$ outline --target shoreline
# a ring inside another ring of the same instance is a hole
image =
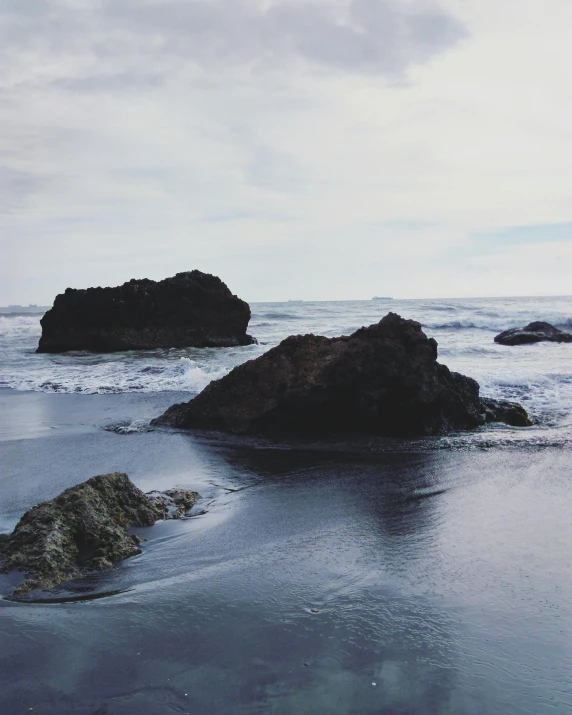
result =
[[[561,690],[567,668],[568,627],[572,627],[569,581],[569,455],[561,450],[509,450],[360,453],[213,442],[184,433],[160,431],[122,436],[92,427],[87,432],[16,442],[23,450],[8,456],[18,499],[2,503],[2,524],[8,512],[16,518],[43,493],[51,497],[71,483],[104,471],[107,458],[121,463],[137,486],[148,489],[178,484],[199,490],[205,514],[180,522],[166,521],[144,530],[143,554],[123,561],[115,571],[92,575],[46,597],[62,603],[0,601],[4,625],[0,703],[7,712],[18,712],[22,702],[49,715],[72,712],[87,715],[104,708],[115,715],[154,715],[168,707],[221,715],[239,712],[362,712],[368,715],[399,707],[418,713],[470,714],[475,692],[483,711],[520,715],[530,706],[539,715],[554,713],[554,692],[565,709],[572,701],[572,694]],[[529,673],[526,692],[522,689],[521,673]],[[78,396],[85,406],[98,400]]]
[[[102,356],[33,357],[26,352],[34,338],[32,321],[16,319],[7,370],[14,369],[15,383],[66,389],[69,393],[0,389],[0,439],[3,452],[0,530],[9,532],[28,508],[98,474],[124,471],[142,491],[180,487],[200,492],[199,512],[180,522],[163,521],[141,532],[143,552],[120,563],[114,571],[93,574],[39,597],[52,602],[31,603],[0,600],[5,647],[0,655],[0,710],[15,713],[30,706],[46,715],[108,713],[112,715],[155,715],[168,709],[218,715],[323,712],[333,715],[409,712],[418,715],[473,715],[476,711],[514,715],[562,715],[572,709],[572,689],[567,688],[572,610],[571,522],[569,517],[572,434],[568,350],[552,346],[508,352],[493,345],[485,303],[458,316],[458,306],[432,306],[427,319],[439,334],[441,362],[482,382],[484,395],[529,402],[545,421],[530,428],[490,427],[444,436],[409,440],[382,438],[274,439],[148,428],[148,421],[174,403],[189,400],[208,379],[256,352],[249,349],[123,355],[111,362]],[[336,334],[370,318],[362,305],[312,307],[306,303],[289,306],[288,315],[268,306],[255,318],[271,342],[302,327]],[[190,387],[182,392],[142,391],[167,384]],[[76,394],[87,386],[108,394]],[[132,392],[111,392],[124,386],[142,387]],[[505,322],[503,307],[493,321]]]

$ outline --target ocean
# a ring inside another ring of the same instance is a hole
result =
[[[122,563],[115,571],[95,574],[35,596],[34,602],[16,602],[8,597],[13,576],[0,577],[0,713],[143,715],[161,713],[328,713],[557,715],[572,712],[572,517],[572,345],[550,343],[507,348],[493,343],[495,333],[539,319],[572,331],[572,297],[254,303],[249,330],[259,344],[236,348],[135,351],[105,355],[82,353],[36,354],[41,315],[0,315],[0,440],[2,452],[0,531],[11,531],[25,510],[96,474],[123,470],[144,491],[179,486],[197,490],[203,496],[185,521],[162,522],[138,531],[145,539],[143,553]],[[480,382],[482,395],[521,402],[535,421],[531,429],[492,425],[471,432],[407,440],[381,438],[272,440],[149,428],[149,421],[173,403],[187,400],[240,363],[256,357],[291,334],[343,335],[377,321],[389,311],[417,320],[438,343],[439,361]]]

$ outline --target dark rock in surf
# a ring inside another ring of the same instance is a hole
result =
[[[97,352],[111,352],[124,350],[181,347],[223,347],[245,345],[255,342],[246,332],[251,313],[248,304],[232,294],[228,288],[218,277],[195,270],[157,282],[148,279],[132,280],[118,287],[77,289],[69,289],[56,297],[53,308],[41,319],[42,333],[37,352],[57,353],[73,350],[87,350]]]
[[[532,422],[529,417],[525,409],[519,404],[514,402],[489,398],[481,398],[481,402],[485,410],[485,417],[487,422],[501,422],[511,426],[522,427],[532,426]]]
[[[522,328],[515,328],[504,331],[494,337],[494,341],[500,344],[510,346],[535,343],[545,341],[563,343],[572,342],[572,334],[564,332],[548,323],[540,321],[535,321]]]
[[[6,572],[17,570],[25,572],[26,581],[15,590],[18,595],[35,588],[50,587],[81,575],[86,571],[112,569],[116,562],[141,552],[139,536],[125,532],[128,526],[151,526],[159,519],[180,517],[195,503],[199,496],[196,492],[176,489],[146,495],[131,482],[125,473],[112,473],[94,477],[63,492],[53,500],[34,506],[24,514],[10,535],[4,535],[0,542],[1,571]]]
[[[360,329],[351,335],[335,338],[311,335],[291,336],[260,357],[238,366],[224,377],[211,383],[191,402],[174,405],[150,424],[178,427],[223,430],[239,433],[311,434],[338,433],[365,433],[385,435],[428,435],[474,428],[488,421],[503,420],[505,412],[485,406],[479,395],[479,385],[475,380],[450,370],[437,362],[437,342],[426,336],[417,322],[390,313],[377,324]]]

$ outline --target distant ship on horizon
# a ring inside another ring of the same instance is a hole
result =
[[[30,304],[27,306],[16,304],[11,304],[7,306],[0,306],[0,314],[35,314],[44,313],[48,311],[52,306],[45,306],[34,304]]]
[[[389,301],[394,299],[392,297],[382,296],[375,296],[371,299],[374,300],[382,300]]]

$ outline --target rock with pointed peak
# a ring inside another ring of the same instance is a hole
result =
[[[151,424],[187,429],[196,428],[244,433],[303,434],[362,433],[405,436],[438,434],[453,430],[466,430],[503,417],[503,410],[485,406],[480,398],[478,382],[451,370],[437,362],[437,342],[426,336],[418,322],[389,313],[377,324],[361,328],[351,335],[333,338],[311,335],[291,336],[266,353],[235,368],[226,376],[209,384],[200,394],[189,402],[173,405]],[[521,407],[523,427],[531,422]]]

